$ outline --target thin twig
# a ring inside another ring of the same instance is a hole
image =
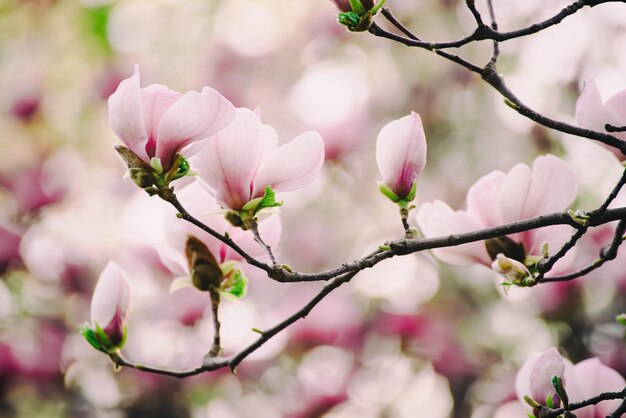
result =
[[[254,219],[247,228],[253,233],[254,239],[267,253],[269,256],[273,265],[276,265],[276,261],[274,255],[270,246],[264,242],[260,235],[258,228],[258,223]]]

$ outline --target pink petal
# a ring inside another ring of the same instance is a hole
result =
[[[566,362],[554,347],[543,353],[532,352],[517,374],[515,382],[515,391],[519,401],[523,404],[525,408],[530,409],[524,400],[524,396],[529,396],[538,403],[545,405],[547,397],[556,395],[551,383],[552,376],[556,375],[563,378],[566,368]],[[567,388],[569,384],[569,379],[565,378],[565,387]]]
[[[523,218],[528,218],[549,213],[565,211],[572,203],[576,197],[577,193],[577,175],[573,168],[568,164],[562,160],[552,155],[537,157],[533,164],[533,168],[532,181],[529,188],[522,214]]]
[[[376,146],[376,158],[379,170],[383,178],[383,183],[400,197],[406,197],[410,191],[414,182],[425,166],[427,146],[421,119],[417,113],[413,112],[411,114],[391,122],[382,128],[378,136]]]
[[[255,114],[248,109],[237,109],[236,115],[233,122],[207,142],[206,146],[195,156],[192,162],[192,166],[199,174],[202,180],[212,189],[219,204],[224,207],[238,210],[251,199],[252,181],[260,165],[260,157],[264,146],[261,129],[261,122]]]
[[[494,171],[482,177],[469,189],[467,197],[467,211],[475,218],[479,220],[483,227],[491,227],[499,225],[503,223],[498,210],[494,210],[494,202],[498,200],[498,195],[505,177],[504,173],[500,171]]]
[[[150,158],[156,156],[156,142],[159,123],[164,114],[183,94],[169,89],[165,85],[152,84],[141,90],[143,112],[145,123],[145,127],[148,137],[148,143],[145,150]]]
[[[205,87],[201,93],[193,91],[187,93],[174,103],[164,114],[159,124],[156,149],[156,156],[160,158],[163,166],[166,170],[171,164],[173,158],[183,147],[192,142],[208,138],[227,126],[233,120],[235,111],[233,105],[219,93],[211,88]]]
[[[616,371],[602,364],[598,358],[593,358],[580,362],[574,366],[575,373],[580,387],[581,392],[579,396],[570,400],[573,402],[578,402],[598,395],[604,392],[615,392],[623,390],[626,383],[623,377]],[[620,404],[622,400],[611,400],[602,402],[594,406],[587,406],[579,411],[589,414],[590,418],[609,416]],[[577,416],[582,417],[577,410]]]
[[[100,276],[92,297],[91,306],[91,319],[94,324],[98,324],[103,328],[107,328],[114,319],[117,313],[121,316],[123,323],[129,317],[131,301],[130,287],[123,271],[117,263],[110,261],[102,272]]]
[[[416,219],[420,229],[426,237],[433,237],[444,236],[452,234],[474,231],[482,228],[482,226],[478,221],[465,211],[453,211],[446,203],[436,200],[435,202],[422,204],[416,216]],[[451,264],[460,265],[468,265],[476,263],[480,263],[489,266],[492,262],[487,253],[483,242],[475,242],[457,246],[437,249],[433,250],[434,254],[443,261]]]
[[[603,103],[596,85],[593,80],[586,82],[580,95],[576,103],[575,115],[578,126],[600,132],[605,132],[605,124],[619,125],[620,121],[618,115],[606,107]],[[613,106],[616,106],[614,101]]]
[[[498,199],[495,203],[499,206],[502,221],[506,223],[523,219],[524,206],[528,195],[532,178],[532,173],[528,166],[520,163],[513,167],[507,174],[502,183]]]
[[[310,131],[302,134],[290,142],[281,146],[269,154],[261,164],[254,181],[253,197],[263,196],[263,191],[266,186],[271,186],[274,191],[292,191],[303,187],[310,183],[317,175],[324,161],[324,143],[318,132]]]
[[[108,101],[110,125],[112,129],[120,139],[124,142],[126,146],[143,160],[149,163],[149,158],[145,150],[145,146],[148,140],[148,136],[146,131],[142,106],[142,100],[140,88],[140,78],[138,66],[136,66],[133,75],[129,78],[122,81],[115,92],[110,96]]]
[[[551,348],[540,356],[533,365],[530,375],[530,386],[532,398],[539,403],[544,405],[548,396],[555,396],[556,393],[552,385],[552,376],[558,376],[563,378],[565,370],[565,364],[564,360],[555,348]],[[565,383],[567,388],[567,381]]]
[[[615,122],[619,121],[619,126],[624,126],[626,123],[626,89],[620,91],[614,95],[606,102],[605,107],[611,114],[615,116]]]

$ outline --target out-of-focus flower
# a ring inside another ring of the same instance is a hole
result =
[[[500,171],[495,171],[479,179],[470,189],[467,196],[467,210],[454,211],[446,203],[439,201],[423,204],[417,215],[417,221],[425,236],[429,237],[474,231],[553,212],[565,211],[576,197],[577,187],[576,173],[567,163],[551,155],[536,158],[532,170],[524,164],[518,164],[506,174]],[[549,250],[556,250],[566,240],[570,233],[569,226],[551,226],[510,235],[496,242],[483,243],[476,242],[434,251],[437,256],[444,261],[454,264],[463,265],[477,263],[489,266],[498,253],[502,253],[507,257],[526,264],[543,257],[542,245],[547,242]],[[556,272],[563,271],[571,262],[572,255],[559,260],[552,271]]]
[[[302,134],[290,142],[278,147],[276,131],[268,125],[263,125],[255,113],[248,109],[238,109],[233,122],[209,141],[194,158],[193,163],[201,178],[212,191],[220,205],[239,212],[251,200],[263,197],[267,186],[274,191],[292,191],[303,187],[311,182],[319,172],[324,160],[324,142],[318,133],[311,131]]]
[[[96,348],[105,352],[110,352],[122,347],[126,338],[126,325],[131,309],[131,293],[128,281],[120,266],[111,260],[102,272],[100,276],[93,295],[91,305],[91,318],[94,329],[83,328],[83,336]]]
[[[426,161],[426,152],[427,148],[425,135],[420,116],[413,111],[411,114],[391,122],[383,127],[378,136],[376,146],[376,158],[379,170],[384,178],[380,186],[383,193],[396,203],[402,200],[409,202],[414,198],[417,178],[424,168]]]
[[[533,352],[517,374],[515,386],[518,399],[527,409],[531,408],[524,400],[525,395],[531,398],[538,404],[544,406],[550,403],[556,407],[560,406],[561,402],[553,386],[553,377],[558,376],[561,380],[570,403],[581,402],[605,392],[616,392],[622,390],[626,383],[623,377],[617,372],[601,363],[599,359],[592,358],[573,365],[567,360],[561,357],[554,347],[543,353]],[[618,400],[605,401],[576,410],[576,416],[580,418],[601,418],[612,414],[622,401]]]
[[[605,392],[615,392],[623,390],[626,385],[624,378],[616,371],[605,365],[597,358],[592,358],[578,363],[574,367],[574,369],[580,390],[579,397],[572,397],[571,402],[579,402],[596,396]],[[595,405],[591,405],[576,411],[577,417],[602,418],[609,416],[619,407],[621,400],[604,401]]]
[[[605,102],[603,102],[597,87],[593,80],[589,80],[585,84],[581,93],[576,103],[575,114],[576,120],[579,126],[601,132],[606,132],[606,123],[615,127],[624,127],[626,124],[626,89],[618,92]],[[618,149],[607,146],[605,147],[611,151],[621,160],[626,158]],[[626,141],[626,132],[613,132],[610,134]]]
[[[133,75],[120,83],[116,91],[109,98],[109,116],[112,129],[134,154],[147,164],[160,165],[162,171],[167,172],[172,166],[176,155],[184,147],[194,142],[205,139],[213,135],[231,122],[235,114],[233,105],[218,92],[208,87],[204,87],[201,93],[193,91],[183,94],[170,90],[166,86],[153,84],[141,89],[139,71],[137,66]],[[160,163],[155,163],[154,158],[159,159]]]

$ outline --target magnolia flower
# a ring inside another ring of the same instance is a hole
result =
[[[175,156],[186,146],[194,142],[210,137],[230,123],[234,116],[234,106],[217,91],[205,86],[201,92],[191,91],[183,94],[173,91],[162,85],[153,84],[141,89],[138,66],[133,75],[120,83],[116,91],[109,97],[109,118],[112,129],[131,151],[147,164],[155,165],[153,158],[159,159],[162,170],[166,172],[171,168]]]
[[[507,173],[495,171],[479,179],[470,189],[467,196],[467,209],[455,211],[444,202],[438,201],[422,204],[417,215],[417,221],[425,236],[430,237],[469,232],[554,212],[561,212],[567,209],[576,197],[577,189],[576,173],[569,165],[555,156],[549,155],[536,158],[531,169],[523,164],[518,164]],[[509,235],[495,243],[496,250],[490,255],[484,242],[475,242],[454,247],[433,250],[440,259],[452,264],[465,265],[477,263],[490,266],[498,252],[523,263],[528,256],[539,258],[543,256],[542,245],[547,242],[549,250],[556,250],[570,236],[570,226],[557,225]],[[557,272],[567,267],[573,256],[571,252],[557,263],[552,271]]]
[[[575,114],[576,120],[579,126],[599,132],[606,132],[605,124],[609,124],[616,127],[621,127],[626,126],[626,89],[620,91],[603,103],[597,87],[593,80],[586,82],[580,95],[576,103]],[[612,147],[606,146],[606,148],[613,152],[620,160],[626,158],[618,149]],[[610,134],[626,141],[626,132],[613,132]]]
[[[192,224],[180,220],[173,216],[168,216],[165,220],[165,242],[160,243],[157,247],[161,260],[173,273],[186,278],[190,276],[189,267],[185,252],[187,243],[190,236],[197,238],[205,245],[220,265],[230,262],[238,262],[243,258],[227,245]],[[215,200],[198,182],[194,182],[180,190],[177,194],[179,200],[187,210],[203,223],[220,233],[228,233],[231,239],[245,251],[254,257],[262,258],[267,254],[255,241],[251,232],[234,227],[224,219],[220,209]],[[280,239],[282,224],[279,216],[272,216],[259,223],[259,232],[269,246],[276,247]]]
[[[378,136],[376,146],[376,159],[379,170],[383,177],[381,189],[388,197],[397,202],[402,199],[409,201],[413,199],[415,191],[414,189],[417,178],[424,168],[426,161],[426,140],[420,116],[413,111],[411,114],[391,122],[383,127]]]
[[[529,358],[520,369],[516,377],[515,388],[518,399],[527,410],[532,410],[523,397],[528,396],[540,405],[546,406],[549,399],[555,407],[562,406],[551,381],[555,375],[561,378],[570,403],[580,402],[596,396],[604,392],[615,392],[623,390],[626,382],[619,373],[603,364],[596,358],[589,359],[574,365],[562,357],[554,347],[543,353],[533,352]],[[610,415],[620,404],[622,400],[610,400],[576,410],[575,413],[578,418],[603,418]]]
[[[127,278],[121,268],[117,263],[110,261],[102,272],[100,276],[93,295],[91,303],[91,320],[95,330],[95,335],[101,348],[105,348],[105,351],[119,347],[123,345],[125,338],[125,331],[126,325],[131,309],[131,293]]]
[[[214,194],[219,204],[223,207],[238,211],[247,203],[253,199],[263,197],[266,187],[271,187],[275,191],[292,191],[303,187],[311,182],[319,172],[324,160],[324,142],[318,133],[311,131],[302,134],[290,142],[278,147],[276,131],[268,125],[263,125],[255,113],[248,109],[237,109],[234,121],[209,141],[194,158],[193,164],[201,179]]]

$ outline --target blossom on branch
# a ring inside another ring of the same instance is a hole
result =
[[[618,372],[601,363],[598,358],[593,358],[582,361],[574,365],[568,360],[563,358],[554,347],[543,353],[533,352],[518,372],[515,383],[515,389],[519,401],[530,411],[531,407],[525,397],[532,399],[537,405],[557,408],[562,407],[565,399],[560,399],[555,388],[555,376],[561,380],[563,391],[562,395],[566,395],[568,403],[577,403],[591,398],[605,392],[617,392],[623,390],[626,382]],[[601,418],[611,415],[621,403],[620,399],[615,399],[578,409],[574,412],[578,418]]]
[[[444,202],[437,200],[432,203],[426,203],[421,206],[417,215],[417,222],[426,237],[433,237],[468,232],[488,228],[545,214],[565,211],[575,199],[577,192],[576,173],[566,162],[552,155],[540,156],[534,161],[532,169],[524,164],[517,164],[506,174],[500,171],[495,171],[480,178],[470,189],[467,196],[467,206],[465,210],[454,211]],[[434,253],[443,261],[459,265],[480,264],[491,266],[492,262],[500,253],[509,258],[528,265],[543,257],[542,247],[545,242],[554,252],[570,236],[571,227],[564,225],[556,225],[514,234],[484,242],[475,242],[447,248],[435,249]],[[568,266],[573,256],[572,251],[557,263],[552,271],[559,271]]]
[[[575,114],[576,120],[579,126],[599,132],[607,132],[606,126],[607,124],[619,129],[626,126],[626,89],[615,94],[605,102],[603,102],[597,87],[593,79],[585,83],[582,91],[576,103]],[[608,149],[619,159],[622,160],[626,158],[616,147],[604,146]],[[626,141],[626,132],[608,132],[612,135]]]
[[[120,83],[116,91],[109,97],[109,118],[112,129],[134,155],[142,161],[156,170],[158,174],[170,171],[179,152],[189,144],[206,139],[225,127],[232,121],[235,112],[232,104],[218,92],[206,86],[201,92],[191,91],[184,94],[171,90],[163,85],[153,84],[141,89],[139,71],[137,66],[133,75]],[[129,159],[122,154],[127,163]]]
[[[427,147],[425,134],[420,116],[412,111],[411,114],[391,122],[383,127],[378,136],[376,146],[376,161],[383,180],[380,186],[382,192],[396,203],[402,201],[406,203],[412,201],[415,195],[416,182],[426,163],[426,157]]]
[[[279,147],[276,131],[268,125],[262,124],[258,116],[250,109],[237,109],[235,119],[231,124],[208,141],[193,159],[193,164],[201,179],[214,194],[220,206],[240,212],[248,202],[264,196],[267,186],[277,192],[297,190],[309,184],[317,175],[324,161],[324,146],[322,138],[317,132],[309,131],[298,136],[290,142]]]
[[[188,258],[190,237],[198,241],[211,255],[222,268],[226,281],[239,271],[234,269],[242,257],[229,246],[191,223],[185,222],[173,216],[168,216],[165,220],[164,226],[165,232],[165,241],[158,244],[157,249],[162,262],[175,274],[181,277],[180,284],[191,284],[192,274]],[[213,198],[197,181],[185,187],[178,192],[178,198],[187,210],[199,220],[220,234],[227,233],[233,241],[251,256],[260,258],[266,255],[262,248],[255,242],[253,234],[249,231],[244,231],[229,224],[222,215],[222,211]],[[259,231],[263,236],[270,247],[276,247],[280,239],[282,228],[280,216],[272,216],[259,223]],[[242,289],[223,289],[235,292]],[[174,283],[175,288],[179,285]],[[223,285],[228,286],[228,282]]]
[[[94,291],[91,303],[91,314],[92,328],[85,326],[82,331],[83,335],[93,347],[101,351],[109,353],[115,351],[123,346],[126,338],[126,326],[131,309],[131,293],[128,281],[120,266],[111,260],[102,272]]]

